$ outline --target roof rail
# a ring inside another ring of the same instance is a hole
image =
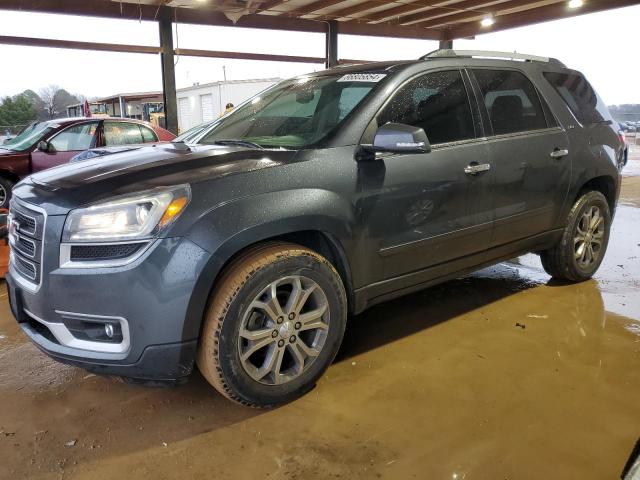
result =
[[[566,65],[554,58],[531,55],[512,52],[487,51],[477,50],[464,50],[440,49],[429,53],[419,59],[424,60],[450,58],[494,58],[525,61],[528,62],[533,62],[552,63],[563,67]]]

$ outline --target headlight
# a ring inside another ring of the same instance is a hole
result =
[[[177,187],[156,189],[129,196],[121,197],[107,202],[96,204],[86,208],[72,210],[67,217],[63,232],[63,242],[113,242],[151,238],[171,224],[182,212],[189,202],[190,198],[190,188],[187,184]]]

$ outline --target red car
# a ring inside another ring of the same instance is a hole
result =
[[[108,146],[170,141],[176,138],[171,132],[139,120],[120,118],[67,118],[34,123],[28,127],[19,135],[5,145],[0,146],[0,208],[8,208],[12,186],[22,178],[32,173],[65,163],[80,152],[91,148]]]

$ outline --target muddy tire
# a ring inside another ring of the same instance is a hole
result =
[[[0,177],[0,209],[8,209],[10,200],[12,195],[12,189],[14,185],[14,182],[4,177]]]
[[[230,399],[244,405],[254,407],[270,407],[291,401],[309,391],[334,359],[343,338],[347,314],[346,294],[340,277],[329,261],[311,250],[294,244],[276,242],[250,248],[231,263],[222,274],[213,291],[205,318],[198,351],[197,364],[204,377],[221,393]]]
[[[542,252],[540,255],[543,267],[547,273],[556,279],[573,282],[581,282],[589,279],[595,274],[604,258],[608,244],[612,219],[608,203],[603,194],[597,191],[588,191],[579,197],[570,212],[561,240],[552,248]]]

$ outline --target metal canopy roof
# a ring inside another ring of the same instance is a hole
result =
[[[232,26],[317,32],[325,33],[327,21],[337,21],[338,33],[349,34],[443,40],[460,38],[594,12],[640,4],[640,0],[585,0],[580,8],[569,8],[567,0],[396,0],[392,1],[372,0],[90,0],[2,0],[0,8],[38,12],[71,14],[131,19],[156,20],[161,6],[172,9],[174,22],[222,26]],[[495,24],[484,28],[479,21],[490,16]]]

